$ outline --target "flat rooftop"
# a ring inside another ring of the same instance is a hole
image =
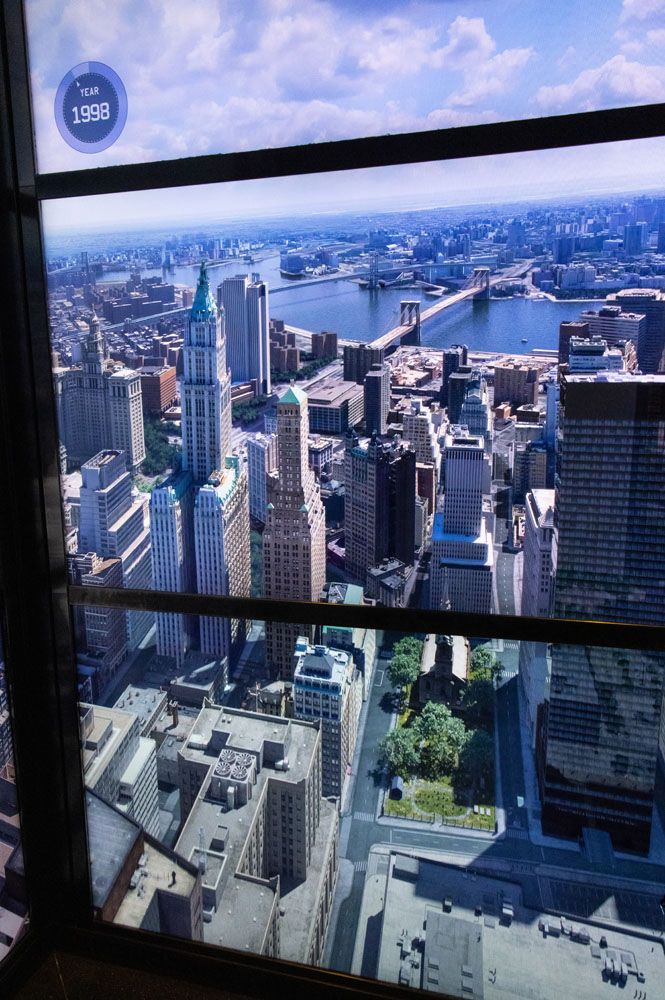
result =
[[[276,900],[278,881],[280,885],[280,906],[285,911],[280,920],[281,957],[301,961],[305,959],[311,912],[317,897],[319,881],[323,876],[326,845],[337,820],[336,805],[325,800],[321,800],[321,818],[305,882],[291,884],[285,879],[254,879],[238,874],[239,863],[252,825],[268,791],[269,778],[288,783],[297,783],[303,780],[311,768],[319,737],[319,730],[309,723],[216,706],[202,709],[181,753],[184,758],[210,766],[209,770],[176,844],[177,853],[196,862],[197,852],[202,845],[207,851],[212,843],[223,841],[224,849],[212,848],[225,859],[220,874],[221,900],[211,918],[204,923],[204,940],[243,951],[260,953],[263,949]],[[213,769],[223,747],[256,754],[259,765],[251,796],[246,803],[225,812],[222,803],[207,796]],[[277,771],[263,753],[268,746],[271,759],[279,751],[288,755],[288,771]]]
[[[113,920],[117,924],[133,927],[141,927],[151,906],[155,892],[161,890],[175,896],[190,897],[195,887],[196,877],[192,871],[188,871],[176,858],[158,849],[156,845],[145,843],[143,854],[139,862],[139,873],[136,887],[127,891]]]
[[[310,406],[338,406],[347,401],[363,395],[363,387],[354,382],[332,379],[319,385],[313,386],[308,397]]]
[[[168,695],[154,686],[149,686],[141,680],[137,683],[130,683],[122,692],[114,704],[114,709],[135,714],[139,717],[142,735],[147,735],[154,723],[163,711]]]
[[[107,449],[100,452],[87,461],[85,465],[90,465],[96,467],[101,467],[109,463],[118,457],[122,453],[118,450]]]
[[[95,705],[84,707],[93,709],[93,721],[91,729],[86,733],[82,751],[85,783],[90,788],[94,789],[104,772],[105,767],[128,735],[135,719],[131,711],[127,711]]]
[[[585,374],[567,373],[563,376],[567,383],[614,383],[649,384],[661,386],[665,386],[665,374],[633,374],[629,372],[615,371],[601,371],[599,372]]]
[[[642,927],[639,932],[610,922],[580,901],[581,918],[537,910],[525,903],[522,886],[508,876],[485,874],[423,855],[403,854],[381,845],[370,852],[352,972],[456,997],[512,1000],[516,997],[553,1000],[570,997],[579,1000],[598,1000],[611,985],[620,985],[605,971],[607,962],[625,970],[625,996],[658,995],[665,971],[665,954],[662,937]],[[607,888],[603,897],[611,896],[613,889]]]
[[[181,699],[197,699],[197,705],[210,694],[211,688],[225,669],[224,661],[219,660],[198,651],[187,650],[182,668],[177,667],[174,659],[154,656],[144,674],[144,682],[151,688],[167,688],[170,684]]]

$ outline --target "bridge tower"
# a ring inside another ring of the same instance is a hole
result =
[[[420,300],[402,300],[400,303],[400,326],[411,326],[410,330],[403,334],[399,341],[403,344],[416,345],[420,345],[421,341]]]
[[[377,252],[373,252],[370,256],[369,278],[368,283],[368,290],[376,290],[379,286],[379,255]]]
[[[474,267],[473,276],[473,285],[479,287],[479,292],[474,296],[474,300],[488,300],[490,297],[490,267],[480,266],[482,267]]]

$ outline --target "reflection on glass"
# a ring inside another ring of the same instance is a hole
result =
[[[0,962],[4,959],[27,925],[28,911],[24,869],[20,835],[20,826],[16,787],[11,720],[8,699],[2,639],[0,634]]]
[[[225,0],[209,0],[193,10],[171,0],[145,5],[119,3],[113,16],[101,22],[98,7],[73,0],[25,0],[39,168],[43,172],[378,135],[392,134],[646,103],[662,99],[662,8],[658,0],[604,0],[601,18],[594,0],[566,0],[546,9],[538,0],[509,0],[499,5],[460,0],[442,5],[438,0],[358,4],[311,0],[306,9],[292,0],[249,0],[240,6]],[[92,90],[84,65],[98,59],[117,74],[127,93],[129,116],[116,142],[101,152],[84,151],[111,131],[118,105],[117,86]],[[66,103],[59,108],[75,140],[71,149],[56,126],[54,99],[59,86]],[[84,78],[63,89],[74,67]],[[592,35],[592,48],[581,42]]]
[[[336,601],[342,583],[345,601],[470,612],[588,617],[656,624],[664,620],[665,474],[665,190],[654,187],[653,168],[663,140],[608,145],[602,164],[588,147],[445,163],[124,195],[134,214],[131,230],[112,220],[121,207],[113,195],[67,203],[67,231],[59,204],[45,206],[51,324],[71,580],[89,586],[138,587],[205,594]],[[108,680],[126,651],[137,648],[151,623],[148,614],[101,647],[90,625],[87,655],[104,658]],[[159,653],[180,658],[187,650],[189,631],[166,619],[157,623]],[[207,655],[224,656],[244,635],[212,626],[202,631],[201,646]],[[288,673],[295,627],[284,644],[271,630],[266,641],[271,667]],[[316,215],[334,192],[340,211]],[[410,183],[416,208],[403,208],[403,187]],[[237,221],[212,222],[213,214],[227,209]],[[585,198],[568,193],[573,182],[590,190]],[[368,219],[366,206],[379,198],[382,209]],[[552,177],[553,195],[541,191],[541,177]],[[516,177],[524,184],[521,203],[514,202]]]
[[[243,622],[243,639],[227,659],[202,655],[196,638],[181,662],[159,656],[152,629],[141,651],[128,658],[105,697],[92,702],[82,688],[81,724],[95,908],[100,918],[234,948],[459,996],[474,994],[518,996],[529,981],[534,997],[551,1000],[566,994],[595,999],[604,981],[640,989],[657,983],[665,968],[662,940],[665,863],[656,705],[662,701],[664,654],[395,633],[327,626],[304,630],[291,644],[289,677],[271,671],[266,655],[270,632],[261,621]],[[179,625],[199,639],[214,623],[183,618]],[[633,698],[612,699],[612,690],[633,680]]]

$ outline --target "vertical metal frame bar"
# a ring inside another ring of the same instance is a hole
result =
[[[0,334],[0,454],[3,484],[0,494],[0,546],[7,631],[6,668],[12,697],[15,754],[26,874],[32,928],[43,929],[54,919],[86,921],[91,915],[81,768],[79,754],[75,672],[71,645],[57,463],[57,450],[37,200],[27,192],[35,188],[28,78],[21,4],[11,1],[0,8],[0,136],[3,200],[0,209],[0,294],[3,304]]]

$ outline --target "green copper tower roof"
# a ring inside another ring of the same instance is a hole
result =
[[[195,297],[193,303],[191,313],[192,317],[199,318],[209,318],[216,314],[217,307],[210,289],[206,265],[204,260],[201,264]]]
[[[278,400],[279,403],[293,404],[300,405],[307,400],[307,395],[301,390],[292,385],[291,385]]]

